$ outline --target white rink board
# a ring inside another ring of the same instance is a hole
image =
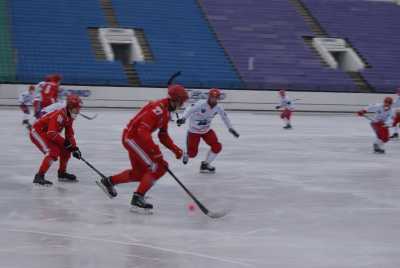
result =
[[[358,110],[369,104],[380,102],[387,96],[394,96],[396,95],[384,94],[348,93],[314,92],[288,92],[290,98],[299,100],[295,102],[295,108],[300,111],[315,111],[338,112],[353,112]],[[86,107],[101,107],[136,108],[140,107],[148,101],[159,98],[163,98],[166,94],[166,88],[141,88],[119,87],[104,87],[74,86],[62,85],[62,87],[70,89],[89,89],[92,93],[90,97],[83,99]],[[226,97],[223,102],[227,110],[250,110],[269,111],[273,110],[279,101],[278,91],[227,90],[224,90]],[[16,105],[16,100],[19,92],[26,90],[27,85],[10,85],[0,84],[0,105]],[[204,90],[190,89],[192,93],[194,91],[208,92]]]

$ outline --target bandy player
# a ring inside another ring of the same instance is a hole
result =
[[[391,139],[395,139],[399,138],[398,131],[399,126],[400,122],[400,88],[398,88],[396,94],[397,92],[397,97],[392,106],[395,110],[394,113],[393,123],[392,125],[393,129],[393,133],[390,137]]]
[[[215,88],[208,91],[208,100],[200,100],[196,103],[185,110],[182,117],[176,121],[179,126],[185,123],[188,118],[190,120],[188,134],[187,132],[186,152],[183,158],[183,163],[187,164],[189,158],[193,158],[197,155],[200,139],[202,139],[211,147],[207,155],[206,160],[201,162],[200,172],[205,173],[214,173],[216,168],[210,165],[215,159],[222,149],[221,143],[219,143],[216,133],[210,127],[212,121],[215,115],[219,114],[231,134],[238,138],[239,134],[234,129],[229,119],[222,106],[218,105],[218,100],[220,99],[221,93],[219,89]]]
[[[364,116],[368,112],[374,112],[374,116],[371,119],[371,125],[376,135],[376,140],[373,145],[374,152],[382,154],[385,153],[384,144],[389,141],[389,129],[392,125],[393,116],[393,112],[392,108],[393,100],[391,97],[385,97],[383,104],[379,103],[374,105],[372,105],[365,109],[359,111],[356,113],[360,116]]]
[[[286,129],[290,129],[292,128],[291,123],[291,117],[294,109],[292,103],[292,102],[288,97],[285,90],[283,89],[282,88],[279,92],[280,98],[280,104],[274,108],[279,109],[283,109],[280,115],[281,119],[285,121],[286,123],[286,125],[282,128]]]
[[[169,135],[168,130],[168,124],[170,121],[170,113],[176,111],[185,103],[188,98],[188,94],[185,88],[180,85],[177,84],[168,86],[168,96],[160,100],[152,101],[143,107],[130,121],[123,131],[122,138],[123,147],[128,151],[131,167],[112,176],[103,178],[96,182],[107,195],[111,198],[118,196],[114,185],[136,181],[140,182],[131,199],[132,210],[142,209],[151,210],[153,205],[145,201],[145,194],[151,189],[155,182],[159,179],[166,173],[168,166],[159,147],[153,140],[152,133],[158,130],[158,137],[160,142],[166,147],[174,153],[177,159],[182,158],[183,152],[173,141]]]

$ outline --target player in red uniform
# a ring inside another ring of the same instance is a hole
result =
[[[111,198],[117,195],[114,185],[135,181],[139,181],[139,185],[133,195],[131,201],[132,208],[153,209],[152,204],[146,202],[144,196],[157,180],[165,174],[168,164],[164,159],[159,147],[154,142],[152,138],[152,133],[159,129],[158,136],[161,143],[175,154],[177,160],[182,157],[183,151],[173,142],[168,133],[168,124],[170,120],[170,112],[174,111],[181,107],[188,98],[188,94],[184,87],[180,85],[170,85],[168,88],[168,97],[160,100],[150,102],[141,109],[130,121],[127,126],[123,131],[122,138],[122,144],[128,152],[131,164],[131,168],[114,175],[107,178],[103,178],[97,183],[107,195]]]
[[[80,159],[81,153],[78,147],[74,136],[73,123],[74,120],[79,113],[82,103],[81,99],[75,95],[69,95],[67,98],[67,104],[65,108],[59,109],[47,114],[33,124],[30,134],[31,140],[45,156],[37,173],[34,178],[33,183],[43,185],[52,185],[52,182],[45,179],[45,175],[53,161],[57,161],[59,157],[58,179],[61,181],[70,182],[77,182],[76,176],[68,173],[66,171],[68,160],[70,159],[71,153],[75,158]],[[65,138],[59,134],[65,129]]]
[[[43,81],[37,84],[36,87],[37,94],[33,103],[35,115],[36,118],[39,118],[40,113],[41,109],[42,109],[56,102],[57,102],[58,98],[59,88],[60,82],[62,78],[61,76],[57,74],[52,74],[54,75],[50,75],[46,76],[45,81]]]

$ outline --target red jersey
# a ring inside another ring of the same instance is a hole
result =
[[[168,109],[168,97],[160,100],[150,102],[142,108],[128,124],[124,132],[124,138],[133,139],[142,144],[144,148],[147,148],[150,154],[150,157],[156,157],[162,153],[152,139],[152,133],[158,129],[159,129],[158,137],[161,143],[169,149],[173,151],[177,149],[177,147],[168,134],[168,123],[170,120],[170,113]]]
[[[58,83],[50,82],[41,82],[37,85],[37,89],[40,93],[39,100],[41,103],[41,107],[42,109],[56,102],[57,102],[59,90],[59,86]]]
[[[34,123],[33,127],[35,131],[40,134],[44,134],[47,136],[48,140],[53,142],[61,146],[65,146],[63,145],[66,138],[71,143],[73,147],[76,147],[76,142],[74,137],[73,124],[73,119],[67,115],[66,107],[62,109],[56,110],[52,112],[47,114]],[[60,135],[63,129],[65,129],[65,139]]]

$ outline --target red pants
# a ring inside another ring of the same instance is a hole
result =
[[[164,175],[166,171],[166,167],[156,163],[151,159],[146,146],[140,143],[139,139],[132,138],[128,138],[123,133],[122,141],[123,145],[128,152],[131,165],[131,169],[128,169],[116,174],[111,177],[111,181],[114,185],[117,184],[126,183],[134,181],[139,181],[140,183],[136,191],[137,192],[143,195],[151,188],[155,181]]]
[[[53,161],[57,161],[58,157],[60,160],[59,171],[64,172],[66,171],[67,164],[70,158],[71,153],[63,147],[47,139],[46,133],[37,132],[33,127],[30,133],[30,139],[36,146],[45,156],[40,167],[39,171],[43,176],[50,167]]]
[[[395,116],[393,122],[393,126],[392,124],[393,127],[397,126],[400,122],[400,112],[397,112]]]
[[[281,119],[285,119],[290,120],[292,113],[292,111],[288,109],[284,109],[281,114],[281,116],[280,114]]]
[[[207,133],[203,134],[198,134],[190,132],[188,132],[187,137],[187,153],[190,158],[194,158],[197,155],[199,143],[201,138],[211,147],[211,151],[216,154],[220,152],[222,149],[222,145],[218,141],[218,139],[215,133],[211,128]]]
[[[381,140],[385,143],[389,141],[389,130],[382,122],[379,122],[375,123],[371,123],[371,125],[376,134],[377,138]]]
[[[28,106],[24,104],[22,104],[19,106],[21,110],[24,114],[30,114],[30,112]]]

